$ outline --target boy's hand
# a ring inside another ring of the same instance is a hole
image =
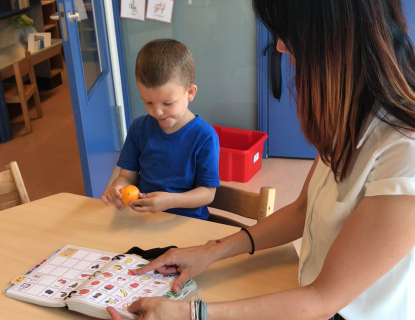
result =
[[[154,192],[152,193],[144,194],[140,193],[140,199],[130,202],[130,207],[134,210],[138,212],[150,212],[155,213],[159,212],[164,211],[171,208],[172,194],[167,192]]]
[[[108,206],[111,204],[120,211],[122,211],[125,207],[123,203],[119,200],[123,197],[122,196],[119,191],[119,190],[125,186],[122,185],[113,185],[105,190],[101,197],[101,200]]]

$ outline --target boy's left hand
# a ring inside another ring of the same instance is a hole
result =
[[[140,194],[140,199],[136,200],[130,202],[130,207],[134,210],[138,212],[150,212],[155,213],[164,211],[171,208],[171,198],[172,194],[167,192],[153,192],[146,194]]]

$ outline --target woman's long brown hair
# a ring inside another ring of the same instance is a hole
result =
[[[407,32],[407,28],[400,0],[253,0],[254,10],[258,18],[269,30],[283,41],[296,60],[295,78],[297,113],[302,129],[307,139],[318,151],[323,162],[331,166],[337,181],[343,180],[346,176],[357,145],[363,123],[371,112],[398,130],[405,128],[415,132],[415,51]],[[379,111],[379,105],[389,114],[401,121],[403,125],[389,122]]]

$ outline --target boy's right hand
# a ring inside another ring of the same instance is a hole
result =
[[[101,196],[101,200],[108,206],[112,204],[112,205],[120,211],[122,211],[125,207],[125,206],[121,201],[122,196],[119,190],[125,186],[122,185],[113,185],[105,190],[103,194]]]

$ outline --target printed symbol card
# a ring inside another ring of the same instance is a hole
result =
[[[125,319],[136,319],[140,316],[128,312],[127,307],[135,301],[143,297],[161,296],[175,300],[182,300],[189,297],[198,288],[194,280],[189,280],[178,294],[174,294],[170,289],[177,274],[163,275],[154,270],[144,275],[135,275],[129,272],[129,269],[140,268],[149,262],[136,255],[124,254],[117,254],[68,245],[53,254],[40,262],[22,275],[17,277],[12,281],[12,285],[5,289],[8,297],[48,307],[64,307],[96,318],[109,319],[106,306],[113,306]]]

